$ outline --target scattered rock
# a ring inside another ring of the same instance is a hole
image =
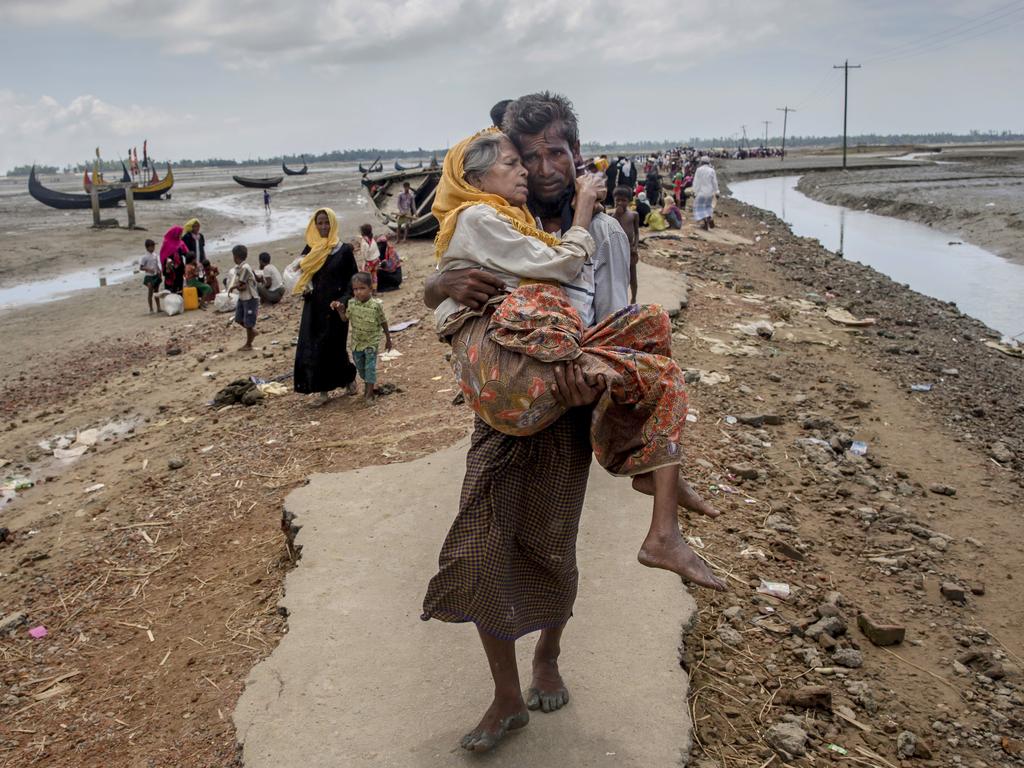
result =
[[[0,635],[9,632],[27,623],[27,614],[23,612],[17,611],[9,614],[0,620]]]
[[[957,489],[954,487],[943,484],[936,483],[929,486],[929,491],[938,495],[950,496],[951,497],[956,495]]]
[[[167,463],[170,470],[175,470],[183,468],[185,466],[185,462],[182,458],[178,457],[173,457],[169,459]]]
[[[879,623],[865,614],[861,613],[858,617],[858,626],[862,633],[876,646],[888,646],[902,643],[905,638],[906,628],[899,625]]]
[[[746,480],[756,480],[759,476],[759,470],[751,464],[743,463],[734,463],[727,466],[728,471],[734,476]]]
[[[806,637],[816,639],[822,635],[826,635],[833,638],[845,633],[847,628],[845,623],[840,616],[827,616],[822,618],[807,628],[804,633]]]
[[[962,604],[966,602],[966,590],[956,583],[947,581],[942,583],[940,587],[940,591],[943,596],[950,601]]]
[[[770,544],[771,551],[777,558],[803,562],[807,558],[799,549],[785,541],[777,540]]]
[[[730,646],[738,646],[742,645],[743,641],[742,635],[738,631],[727,625],[720,626],[716,633],[720,640]]]
[[[776,696],[775,701],[780,704],[807,709],[818,709],[831,712],[833,702],[831,690],[827,686],[817,685],[809,685],[790,691],[782,690]]]
[[[800,757],[806,755],[806,744],[808,737],[807,732],[797,724],[788,722],[774,724],[768,728],[765,734],[765,738],[768,744],[788,757]]]
[[[908,758],[914,757],[922,759],[931,759],[932,755],[931,751],[923,740],[910,731],[905,730],[899,733],[897,737],[897,752],[901,757]]]
[[[832,661],[836,664],[843,667],[854,669],[859,668],[863,666],[863,655],[861,651],[850,648],[842,648],[834,651],[832,655]]]
[[[996,461],[1002,464],[1011,464],[1014,458],[1014,454],[1005,443],[999,442],[994,442],[990,447],[990,456]]]

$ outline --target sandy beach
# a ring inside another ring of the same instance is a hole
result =
[[[792,234],[777,217],[723,198],[716,231],[645,234],[641,259],[688,276],[690,305],[675,321],[675,354],[691,383],[686,468],[692,483],[726,513],[719,521],[683,521],[731,587],[724,595],[695,594],[702,613],[680,644],[690,683],[695,765],[763,764],[772,756],[770,725],[797,717],[817,761],[832,743],[875,764],[896,764],[898,733],[912,731],[940,766],[1009,764],[1024,737],[1021,627],[1024,615],[1017,593],[1024,528],[1024,362],[985,345],[995,337],[982,323]],[[431,242],[401,245],[406,283],[384,299],[390,322],[420,321],[394,338],[401,357],[382,365],[381,380],[398,388],[372,405],[338,395],[320,409],[295,394],[268,395],[255,406],[215,409],[207,404],[221,387],[240,377],[288,380],[301,305],[293,298],[262,311],[255,353],[236,352],[242,334],[226,317],[206,310],[170,318],[148,314],[140,278],[88,290],[66,300],[0,311],[5,363],[0,378],[0,474],[34,481],[0,505],[0,618],[15,617],[0,633],[0,765],[208,766],[240,765],[231,714],[251,667],[272,652],[289,625],[278,604],[286,571],[303,565],[280,531],[283,497],[313,474],[414,460],[454,444],[472,428],[469,410],[453,404],[454,382],[419,292],[433,263]],[[65,271],[136,260],[144,237],[199,214],[209,243],[245,232],[282,267],[301,246],[298,230],[267,238],[258,190],[241,190],[223,173],[191,179],[186,171],[171,201],[145,204],[139,217],[149,232],[89,231],[87,211],[67,217],[16,197],[0,197],[0,230],[9,234],[0,265],[0,289]],[[274,195],[275,217],[328,204],[340,211],[346,238],[366,219],[354,176],[340,169],[291,181]],[[877,648],[856,627],[860,612],[905,626],[907,641],[894,649]],[[831,705],[813,715],[783,705],[783,694],[804,685],[826,687]],[[54,458],[61,437],[99,427],[98,442],[77,459]],[[888,173],[887,191],[948,170],[916,167]],[[762,579],[788,583],[792,597],[782,600],[757,592]],[[1009,249],[1019,246],[1010,209],[999,208]],[[836,308],[875,322],[857,327],[828,319]],[[834,635],[809,629],[830,614],[843,622]],[[437,548],[410,531],[408,546]],[[49,633],[37,641],[27,631],[40,625]],[[836,174],[815,174],[820,189]]]

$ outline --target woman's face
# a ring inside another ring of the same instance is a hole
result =
[[[316,214],[315,223],[317,229],[321,237],[326,238],[330,232],[330,221],[326,212],[321,211]]]
[[[482,191],[501,196],[513,205],[522,205],[526,203],[528,191],[527,182],[528,174],[515,147],[508,139],[501,141],[498,157],[493,165],[479,180],[479,187]]]
[[[192,225],[191,230],[192,234],[194,235],[198,235],[200,230],[200,224],[201,223],[197,222]]]

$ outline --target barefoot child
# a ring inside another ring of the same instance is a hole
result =
[[[144,273],[143,284],[148,288],[147,300],[150,314],[154,312],[154,300],[156,305],[156,312],[161,311],[159,296],[155,295],[161,283],[161,272],[159,260],[155,252],[155,241],[146,238],[144,245],[147,253],[142,256],[138,268]]]
[[[348,301],[347,306],[339,301],[332,301],[330,307],[337,311],[342,320],[349,323],[354,361],[359,377],[365,382],[364,397],[368,402],[375,397],[377,376],[376,372],[377,352],[381,337],[385,337],[385,350],[391,351],[393,346],[382,302],[378,299],[372,297],[372,278],[367,272],[359,272],[353,276],[351,282],[353,297]]]
[[[613,194],[614,208],[611,214],[620,224],[625,232],[630,246],[630,281],[631,301],[634,305],[637,300],[638,281],[637,275],[639,232],[640,219],[637,212],[629,209],[629,204],[633,198],[628,187],[616,187]]]
[[[247,254],[247,248],[243,245],[235,245],[232,250],[232,254],[235,265],[234,273],[228,288],[228,293],[238,291],[238,298],[234,321],[246,330],[246,341],[239,351],[247,351],[252,350],[252,343],[257,333],[255,328],[259,304],[257,293],[257,282],[255,274],[250,265],[246,264]]]
[[[472,310],[448,299],[435,310],[439,334],[452,343],[452,365],[463,394],[478,416],[493,428],[508,435],[533,435],[557,421],[565,412],[551,394],[557,366],[575,361],[592,384],[601,380],[606,385],[592,412],[591,440],[596,458],[610,473],[632,477],[635,489],[655,495],[651,526],[637,557],[643,565],[672,571],[696,584],[720,590],[726,587],[682,540],[677,519],[682,451],[681,432],[687,411],[682,372],[671,356],[671,324],[660,306],[627,306],[592,328],[585,329],[562,285],[577,283],[595,247],[587,228],[602,189],[592,176],[577,178],[573,224],[560,238],[539,229],[525,205],[527,194],[526,173],[514,144],[493,128],[459,143],[447,155],[432,211],[441,223],[435,246],[440,269],[484,268],[501,278],[511,293],[495,296],[481,310]]]

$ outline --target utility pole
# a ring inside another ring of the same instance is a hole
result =
[[[747,149],[749,149],[749,141],[747,137],[746,128],[746,124],[741,126],[744,144],[745,144]]]
[[[763,122],[765,126],[765,133],[764,148],[767,149],[768,143],[768,127],[772,121],[760,121]]]
[[[777,111],[784,111],[784,124],[782,136],[781,157],[781,162],[784,162],[785,152],[785,145],[787,128],[788,112],[792,111],[795,112],[796,110],[785,105],[783,108],[777,108]]]
[[[833,69],[844,69],[844,108],[843,131],[843,169],[847,169],[847,123],[848,101],[848,79],[849,69],[861,68],[861,65],[849,65],[848,60],[846,60],[843,65],[834,65]]]

